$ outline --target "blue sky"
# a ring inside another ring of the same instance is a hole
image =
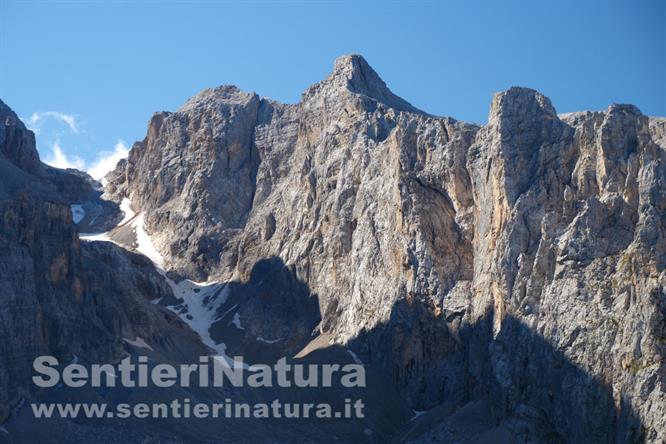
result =
[[[634,103],[646,114],[666,116],[666,1],[548,1],[330,2],[223,2],[85,1],[49,2],[0,0],[0,97],[37,131],[38,148],[42,157],[52,161],[57,148],[68,163],[99,172],[107,167],[109,154],[122,155],[127,145],[144,137],[148,119],[154,111],[177,109],[186,99],[204,88],[229,83],[284,102],[295,103],[307,86],[327,76],[336,57],[348,53],[362,53],[394,92],[429,113],[485,123],[492,94],[514,85],[536,88],[551,98],[558,112],[605,108],[613,102]]]

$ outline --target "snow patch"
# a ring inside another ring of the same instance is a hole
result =
[[[124,341],[129,344],[135,347],[147,349],[151,351],[155,351],[154,350],[151,346],[147,344],[143,338],[137,336],[134,341],[127,338],[123,338]]]
[[[165,307],[175,313],[199,335],[203,343],[215,351],[219,355],[212,357],[224,365],[231,366],[235,365],[233,359],[226,354],[226,344],[214,342],[209,331],[213,323],[221,318],[217,314],[218,309],[226,303],[231,289],[226,284],[215,281],[211,282],[196,282],[186,279],[176,283],[166,275],[164,268],[164,258],[156,248],[150,236],[145,230],[143,213],[136,214],[131,208],[131,201],[127,198],[123,198],[120,207],[124,214],[123,220],[116,226],[131,223],[131,227],[135,230],[137,246],[136,251],[149,258],[153,263],[160,274],[164,277],[171,288],[175,297],[183,301],[178,304]],[[107,241],[122,246],[110,238],[108,232],[103,233],[80,233],[80,239],[88,241]],[[153,350],[142,339],[137,337],[134,341],[123,339],[132,345]],[[241,330],[240,318],[237,312],[232,322]],[[161,300],[157,299],[150,302],[157,305]],[[244,362],[243,367],[249,368]]]
[[[112,240],[108,234],[108,232],[103,232],[105,233],[80,233],[79,237],[81,240],[88,241],[100,241],[111,242],[118,245],[114,240]]]
[[[72,219],[74,223],[74,224],[78,224],[85,216],[85,211],[82,206],[81,204],[73,204],[71,205],[70,206],[72,215]]]
[[[182,303],[166,307],[174,312],[196,332],[201,338],[203,343],[218,353],[217,359],[223,364],[233,366],[233,359],[226,354],[226,344],[215,342],[210,335],[210,329],[213,323],[218,319],[217,312],[220,307],[225,304],[229,296],[230,289],[227,284],[216,282],[197,283],[186,279],[177,283],[165,276],[168,283],[171,287],[175,297],[182,299]],[[216,298],[212,296],[217,293]]]
[[[236,304],[234,305],[223,313],[223,314],[216,319],[216,321],[221,319],[225,318],[227,314],[228,314],[232,311],[238,307],[238,304]]]
[[[244,330],[244,327],[242,327],[240,317],[239,311],[234,314],[233,320],[231,322],[237,329]]]
[[[143,213],[140,213],[133,222],[131,226],[135,229],[137,244],[136,250],[148,258],[157,266],[162,270],[164,261],[163,257],[155,247],[150,236],[146,232],[144,228],[144,217]]]
[[[124,216],[122,220],[118,225],[118,226],[122,226],[130,220],[135,217],[135,213],[131,208],[131,203],[129,199],[127,198],[123,198],[120,205],[120,209],[124,214]]]

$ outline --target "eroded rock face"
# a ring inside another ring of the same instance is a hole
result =
[[[283,105],[227,86],[204,91],[176,112],[155,114],[145,140],[134,145],[128,160],[108,176],[107,193],[116,199],[130,197],[135,211],[145,212],[147,227],[171,269],[194,279],[247,280],[255,263],[276,256],[295,271],[318,297],[322,320],[318,329],[353,347],[365,362],[388,370],[419,411],[447,401],[454,408],[492,393],[493,415],[517,431],[527,423],[532,437],[564,436],[576,442],[593,435],[618,442],[643,437],[655,442],[666,439],[666,402],[664,393],[666,172],[663,119],[649,118],[631,105],[613,105],[603,112],[584,112],[558,116],[549,99],[530,89],[514,88],[494,96],[487,125],[481,127],[423,113],[393,94],[359,55],[339,58],[330,77],[308,89],[297,105]]]
[[[116,195],[125,195],[146,214],[149,227],[178,227],[178,230],[165,230],[155,235],[164,244],[168,243],[169,250],[187,274],[201,278],[219,263],[219,257],[225,246],[223,242],[244,226],[253,201],[259,157],[253,146],[254,128],[260,112],[260,99],[254,94],[243,93],[234,87],[223,87],[206,91],[191,100],[176,113],[159,113],[153,116],[149,125],[149,135],[143,142],[137,143],[128,158],[115,172],[121,176],[109,183],[107,192]]]

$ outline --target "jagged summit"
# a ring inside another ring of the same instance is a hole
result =
[[[639,116],[643,115],[639,108],[632,104],[627,104],[613,103],[608,107],[607,112],[610,113],[621,113],[630,116]]]
[[[537,119],[542,118],[557,119],[557,113],[549,98],[534,89],[523,87],[513,86],[507,90],[494,95],[489,116],[489,124],[499,117],[511,119]]]
[[[126,198],[144,215],[145,231],[164,258],[164,268],[197,281],[252,282],[253,268],[267,258],[276,258],[296,273],[318,299],[321,318],[319,330],[395,380],[415,410],[428,410],[447,401],[456,409],[472,398],[504,414],[491,423],[512,424],[527,405],[545,421],[528,419],[537,443],[553,436],[577,443],[596,433],[601,441],[614,441],[631,427],[660,438],[664,435],[664,394],[648,384],[663,371],[663,351],[657,343],[663,322],[666,232],[663,214],[666,203],[666,158],[659,141],[666,140],[666,122],[639,115],[634,107],[613,106],[604,112],[584,113],[562,121],[548,98],[533,89],[514,87],[494,96],[487,126],[424,115],[394,94],[361,56],[351,54],[337,59],[330,75],[307,90],[298,105],[281,105],[226,87],[210,90],[189,102],[194,108],[153,121],[146,139],[131,150],[128,160],[107,177],[106,194],[119,202]],[[277,325],[291,325],[294,331],[311,331],[311,324],[291,315],[301,305],[283,297],[295,289],[265,293],[283,309],[269,310],[244,297],[235,309],[249,338],[279,339],[290,333]],[[208,331],[228,327],[229,321],[221,318]],[[629,408],[617,410],[620,393]],[[596,388],[592,380],[609,382]]]
[[[194,96],[187,100],[185,104],[177,111],[182,112],[186,112],[200,106],[220,102],[228,104],[243,104],[257,95],[251,92],[246,92],[234,85],[222,85],[214,88],[208,88],[203,90]]]
[[[368,97],[397,110],[422,114],[426,114],[392,92],[377,73],[360,54],[352,54],[339,57],[335,60],[333,71],[326,79],[308,88],[303,96],[303,100],[323,94],[327,96],[335,95],[341,90],[345,90]]]
[[[327,102],[340,97],[340,92],[349,92],[367,97],[375,101],[397,110],[421,114],[427,114],[393,93],[377,73],[361,55],[353,54],[340,56],[335,60],[333,70],[327,78],[311,86],[304,92],[301,103],[314,102],[324,97]],[[246,92],[233,85],[222,85],[217,87],[205,89],[188,100],[178,111],[185,112],[192,110],[198,107],[222,103],[230,105],[246,103],[254,98],[259,98],[254,92]]]
[[[428,115],[432,115],[417,108],[402,98],[393,93],[379,75],[361,54],[347,54],[335,59],[331,73],[323,80],[308,87],[302,96],[301,104],[316,103],[322,98],[328,103],[341,98],[341,92],[349,92],[369,98],[396,110]],[[550,99],[539,91],[528,87],[514,86],[504,91],[498,92],[494,95],[489,114],[489,123],[499,116],[512,119],[537,118],[557,119],[558,115]],[[203,106],[230,105],[241,105],[260,98],[257,93],[243,90],[234,85],[226,84],[211,88],[206,88],[185,102],[178,112],[187,112]],[[636,115],[641,115],[640,110],[633,105],[613,104],[609,106],[608,111],[620,111]],[[561,113],[560,118],[567,118],[581,112],[572,113]],[[279,105],[278,101],[263,97],[272,103]]]

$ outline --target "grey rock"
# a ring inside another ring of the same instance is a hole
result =
[[[231,299],[244,326],[242,334],[278,341],[277,349],[301,357],[323,339],[351,349],[369,368],[388,380],[383,390],[398,390],[412,409],[428,412],[408,423],[400,413],[378,438],[414,442],[590,442],[662,442],[666,440],[665,348],[666,340],[666,186],[665,119],[644,116],[634,105],[612,105],[606,110],[558,115],[548,99],[534,90],[514,87],[493,97],[487,125],[480,126],[424,113],[393,94],[360,55],[338,58],[330,76],[308,89],[298,104],[286,105],[228,86],[203,91],[174,113],[156,113],[150,121],[147,135],[106,178],[105,197],[114,201],[129,198],[173,276],[234,283]],[[52,196],[55,185],[31,161],[30,135],[20,134],[10,114],[4,111],[14,129],[6,130],[14,142],[3,147],[4,235],[5,287],[14,288],[8,310],[21,310],[21,291],[54,320],[47,344],[33,333],[17,346],[10,330],[0,331],[12,356],[0,386],[6,387],[20,376],[9,372],[27,361],[21,350],[79,350],[95,357],[113,356],[118,337],[129,332],[175,339],[193,332],[165,327],[159,319],[162,307],[145,305],[145,295],[163,295],[164,283],[146,261],[113,246],[79,246],[65,200],[55,204],[42,197],[35,208],[20,194],[26,187],[40,196]],[[107,298],[93,323],[105,332],[101,345],[79,339],[76,325],[59,325],[76,299],[56,308],[44,289],[66,300],[77,280],[94,294],[106,294],[114,276],[132,276],[122,299]],[[5,320],[25,330],[36,314],[5,313]],[[214,337],[227,342],[230,322],[225,318],[210,330]],[[30,394],[19,384],[4,401]],[[109,323],[109,312],[117,310],[120,323]],[[71,197],[80,187],[61,185]],[[107,215],[102,223],[111,225],[118,215]],[[60,344],[60,337],[71,338],[72,346]]]
[[[646,117],[632,105],[613,105],[605,111],[558,115],[548,99],[534,90],[516,87],[494,96],[487,125],[479,126],[425,114],[393,94],[359,55],[339,58],[330,77],[308,89],[297,105],[285,105],[226,86],[202,92],[175,113],[158,113],[151,121],[146,138],[134,146],[127,161],[108,176],[107,195],[114,199],[130,198],[136,210],[145,213],[148,228],[171,270],[194,279],[249,280],[252,267],[264,258],[279,257],[318,297],[321,315],[320,332],[350,346],[368,363],[386,370],[418,411],[446,404],[454,410],[475,399],[490,400],[494,417],[514,433],[527,421],[547,435],[582,443],[591,433],[603,440],[665,440],[664,348],[666,181],[663,119]]]

